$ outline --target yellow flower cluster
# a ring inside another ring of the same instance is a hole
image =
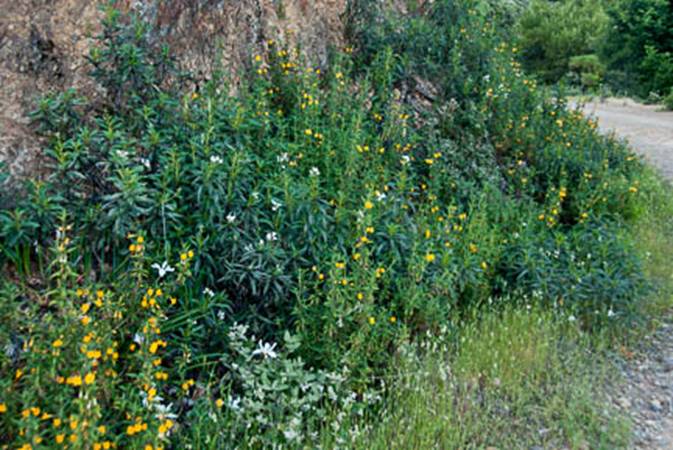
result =
[[[142,252],[144,248],[143,243],[144,245],[144,237],[142,236],[138,236],[135,238],[135,242],[129,245],[129,252],[132,254],[137,254]],[[130,234],[127,236],[129,239],[133,239],[134,235]]]

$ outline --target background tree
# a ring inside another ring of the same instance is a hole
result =
[[[571,59],[576,56],[591,54],[595,52],[608,23],[608,17],[603,10],[601,2],[586,0],[565,0],[559,1],[533,0],[521,16],[518,24],[519,44],[521,48],[524,65],[527,70],[537,74],[544,82],[551,83],[557,82],[568,73]]]
[[[610,70],[610,77],[613,84],[623,84],[623,87],[640,96],[646,96],[651,92],[662,94],[669,93],[673,84],[673,3],[669,0],[619,0],[606,5],[606,12],[609,18],[610,25],[607,29],[601,53],[602,58],[606,61]]]

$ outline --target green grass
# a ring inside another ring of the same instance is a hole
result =
[[[645,262],[645,269],[647,277],[653,282],[655,289],[653,295],[649,296],[643,307],[648,317],[657,318],[670,311],[673,306],[673,239],[673,189],[670,182],[664,180],[650,169],[643,178],[643,194],[642,213],[637,221],[631,227],[630,232],[635,240]]]
[[[469,320],[458,326],[453,344],[436,343],[417,349],[401,359],[399,373],[392,385],[383,410],[378,417],[368,419],[360,427],[372,427],[354,446],[361,449],[500,448],[527,448],[537,445],[546,448],[623,448],[629,440],[629,422],[606,402],[600,386],[613,381],[615,376],[609,361],[596,346],[596,337],[584,334],[573,324],[555,317],[553,313],[535,308],[508,308],[503,311],[479,311],[480,319]],[[330,448],[333,443],[328,441],[325,448]]]

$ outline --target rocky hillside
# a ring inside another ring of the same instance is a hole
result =
[[[26,113],[32,109],[41,92],[72,86],[82,89],[92,89],[88,84],[86,55],[99,28],[102,0],[0,0],[0,136],[0,161],[7,162],[14,177],[39,168],[39,142],[32,132]],[[235,69],[249,62],[253,53],[267,40],[281,36],[296,42],[313,57],[324,59],[330,45],[339,45],[343,38],[343,16],[346,10],[347,0],[150,0],[140,1],[122,0],[117,3],[123,10],[134,9],[154,25],[155,36],[170,44],[181,65],[199,77],[206,78],[217,60],[225,67]]]

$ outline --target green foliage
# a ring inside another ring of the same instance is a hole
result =
[[[665,94],[668,88],[673,89],[673,52],[661,52],[651,45],[645,46],[645,56],[639,68],[642,78],[640,89],[644,92],[659,94]]]
[[[48,394],[64,418],[107,424],[120,435],[113,441],[124,447],[141,446],[141,436],[123,431],[140,424],[146,445],[168,445],[167,417],[177,429],[171,442],[216,447],[229,438],[250,446],[299,441],[313,446],[318,428],[335,419],[329,439],[357,439],[354,415],[376,413],[377,379],[388,374],[401,347],[456,323],[478,305],[512,302],[513,291],[526,301],[535,300],[585,328],[598,329],[637,318],[640,294],[647,292],[640,264],[619,226],[640,216],[642,166],[623,144],[597,134],[596,125],[565,105],[562,94],[542,89],[522,71],[517,50],[501,40],[495,25],[501,13],[491,2],[442,0],[399,16],[368,2],[351,4],[353,46],[335,53],[327,66],[316,68],[285,44],[268,40],[233,97],[232,87],[218,77],[194,89],[172,66],[169,53],[149,40],[144,22],[109,9],[97,47],[91,52],[92,76],[106,95],[88,99],[71,90],[45,97],[33,115],[48,144],[44,150],[52,168],[44,181],[30,181],[16,204],[0,211],[0,253],[8,263],[6,324],[13,324],[3,337],[38,343],[39,351],[2,361],[2,370],[36,371],[19,383],[2,385],[12,412],[0,427],[3,439],[21,444],[32,438],[55,439],[54,430],[37,425],[30,408],[42,408],[38,387],[59,375],[67,381],[50,385]],[[99,348],[119,348],[119,358],[91,358],[77,348],[90,327],[96,331],[89,339]],[[162,406],[174,404],[176,418],[146,410],[152,391]],[[66,376],[93,374],[100,383],[72,387]],[[57,338],[68,344],[64,365],[50,347]],[[87,446],[104,438],[90,430],[85,434]],[[82,412],[83,398],[97,402],[91,412]],[[24,409],[30,410],[20,428],[13,422]],[[92,293],[100,288],[104,294],[99,307]],[[54,326],[34,329],[35,318]],[[13,320],[24,309],[25,319]]]
[[[565,0],[559,1],[533,0],[526,11],[520,16],[517,28],[524,66],[529,71],[537,75],[545,82],[552,83],[559,81],[571,68],[571,61],[576,57],[593,53],[596,49],[604,31],[608,24],[606,15],[600,1],[584,0]],[[585,76],[585,81],[589,81],[590,76]],[[587,71],[586,73],[599,74]]]
[[[297,339],[285,334],[282,351],[273,344],[257,342],[244,325],[234,325],[228,335],[232,355],[227,359],[226,365],[229,370],[223,378],[214,382],[215,396],[201,397],[188,414],[187,419],[191,424],[190,429],[180,434],[178,446],[193,446],[201,448],[225,448],[233,442],[242,442],[253,448],[269,448],[279,444],[289,447],[301,445],[317,445],[317,434],[312,430],[318,430],[331,419],[332,413],[337,408],[343,416],[356,415],[375,402],[374,396],[365,403],[357,399],[356,394],[345,390],[348,374],[330,373],[306,368],[301,358],[289,356],[298,350],[300,343]]]
[[[588,222],[577,227],[568,235],[556,233],[539,242],[534,235],[516,235],[506,254],[511,263],[507,265],[506,287],[522,292],[523,296],[538,301],[551,302],[553,307],[561,307],[582,319],[583,323],[598,324],[616,320],[617,314],[624,314],[627,318],[636,317],[630,309],[636,307],[631,300],[645,292],[646,282],[642,274],[642,267],[633,249],[623,243],[616,235],[615,230],[602,224]]]
[[[664,99],[664,105],[668,110],[672,110],[673,112],[673,87],[671,87],[671,90],[669,94]]]
[[[646,99],[650,92],[665,94],[673,84],[671,77],[671,54],[673,50],[673,5],[667,0],[621,0],[606,3],[606,11],[610,20],[602,50],[602,55],[610,70],[624,73],[628,82],[627,87],[636,94]]]
[[[601,63],[598,56],[594,54],[582,55],[572,57],[569,62],[569,70],[573,73],[577,80],[584,90],[595,90],[600,87],[606,70],[605,66]]]
[[[631,233],[636,244],[636,249],[643,262],[644,271],[654,288],[644,302],[643,307],[655,321],[660,320],[673,305],[673,275],[670,256],[673,252],[673,242],[665,237],[673,234],[673,200],[671,182],[664,179],[651,168],[644,174],[642,185],[644,194],[640,207],[643,211],[631,226]]]

